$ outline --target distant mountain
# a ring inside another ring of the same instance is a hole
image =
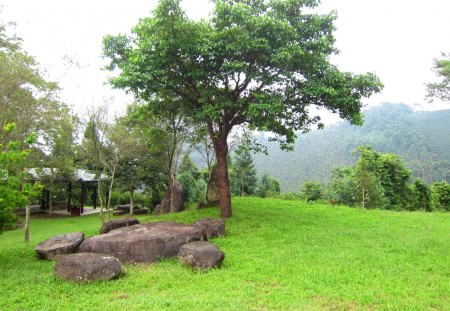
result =
[[[328,182],[332,169],[336,167],[354,164],[358,158],[353,152],[359,145],[372,145],[375,150],[385,153],[390,152],[398,154],[408,167],[413,170],[414,176],[420,177],[429,183],[444,180],[450,181],[450,110],[444,110],[429,112],[414,112],[409,106],[402,104],[384,104],[367,110],[364,114],[365,124],[360,127],[343,122],[329,127],[320,131],[314,131],[307,134],[299,135],[293,152],[287,152],[281,151],[277,143],[270,142],[260,136],[259,141],[268,147],[268,156],[261,154],[254,155],[255,166],[259,174],[267,173],[279,179],[281,183],[283,191],[297,191],[302,183],[306,181],[318,181],[324,183]]]

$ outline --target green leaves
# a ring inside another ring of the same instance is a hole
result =
[[[5,133],[10,133],[16,128],[16,124],[14,123],[9,123],[5,125],[4,128]]]
[[[427,88],[428,92],[427,97],[431,102],[435,99],[439,99],[443,101],[450,101],[450,54],[443,53],[441,59],[435,59],[433,69],[438,78],[437,82],[427,84]]]
[[[18,207],[23,207],[31,202],[31,199],[37,196],[41,189],[39,185],[28,182],[26,178],[27,176],[25,168],[28,160],[29,149],[21,149],[22,144],[18,141],[8,141],[6,146],[0,145],[0,233],[8,225],[15,220],[13,213],[14,209]],[[4,126],[5,133],[11,134],[15,128],[15,124],[8,124]],[[0,136],[1,141],[5,137]]]
[[[246,123],[257,129],[271,131],[282,136],[293,136],[294,131],[305,130],[319,120],[308,115],[307,106],[318,105],[326,108],[355,124],[361,124],[360,110],[362,106],[361,99],[381,90],[382,84],[374,74],[358,75],[341,72],[328,62],[328,56],[336,52],[333,35],[335,14],[321,15],[310,13],[310,8],[318,5],[317,1],[280,0],[276,1],[215,1],[215,8],[211,19],[198,22],[188,19],[180,7],[180,2],[175,0],[165,0],[160,2],[152,17],[144,19],[133,29],[135,37],[107,36],[104,40],[104,55],[111,60],[108,69],[121,68],[121,74],[111,80],[113,85],[133,92],[140,98],[147,101],[161,94],[170,97],[179,98],[192,118],[205,122],[210,121],[217,123],[234,121],[230,126]]]

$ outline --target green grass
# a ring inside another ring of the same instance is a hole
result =
[[[23,245],[23,230],[6,232],[0,235],[0,310],[262,310],[450,310],[450,215],[442,213],[372,211],[273,199],[237,198],[233,200],[234,216],[227,221],[227,237],[212,240],[226,253],[223,268],[202,273],[181,266],[176,259],[165,260],[152,265],[126,265],[126,276],[115,281],[80,284],[65,282],[56,279],[53,274],[53,262],[38,260],[34,252],[35,244],[56,234],[81,231],[91,236],[98,231],[100,224],[98,216],[89,216],[74,218],[32,219],[30,246]],[[190,210],[177,214],[159,217],[151,216],[140,217],[141,220],[171,219],[188,223],[203,217],[218,216],[218,209],[199,210]]]

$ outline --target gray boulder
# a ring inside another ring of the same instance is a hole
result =
[[[56,259],[56,264],[54,270],[57,277],[61,279],[79,282],[85,282],[101,280],[109,280],[114,279],[124,274],[124,268],[118,259],[109,255],[92,253],[78,253],[74,254],[57,255]]]
[[[225,236],[225,222],[223,219],[219,218],[206,218],[196,221],[193,225],[202,227],[205,231],[208,239],[214,237],[220,237]]]
[[[144,208],[140,208],[142,209],[135,209],[133,212],[134,215],[141,215],[146,214],[148,213],[148,209]]]
[[[126,214],[130,214],[128,213],[124,210],[122,209],[118,209],[120,210],[115,210],[112,212],[113,216],[121,216]]]
[[[57,254],[65,254],[72,253],[76,252],[79,246],[84,239],[84,232],[78,232],[76,233],[72,233],[60,235],[54,237],[46,240],[36,245],[35,249],[40,259],[53,260]]]
[[[100,234],[105,234],[113,230],[119,229],[120,228],[138,224],[140,223],[138,219],[132,218],[123,218],[125,219],[120,219],[111,221],[106,223],[102,226],[100,230]]]
[[[215,245],[209,242],[203,241],[197,241],[181,246],[178,254],[178,258],[183,265],[194,267],[202,270],[210,268],[215,268],[220,267],[225,257],[223,252]]]
[[[102,253],[111,255],[119,259],[122,263],[137,262],[145,263],[150,262],[155,262],[162,258],[168,258],[176,256],[181,245],[195,241],[208,239],[202,227],[173,222],[158,222],[141,224],[120,228],[103,235],[95,236],[85,239],[79,248],[80,252]]]
[[[181,184],[176,180],[174,186],[174,192],[172,197],[171,186],[167,189],[161,202],[161,204],[157,205],[154,211],[154,214],[164,214],[176,212],[180,212],[184,208],[183,201],[183,190]]]
[[[209,181],[208,179],[206,198],[208,203],[211,204],[218,204],[220,200],[219,183],[219,178],[217,168],[212,171]]]

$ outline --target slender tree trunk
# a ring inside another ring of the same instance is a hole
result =
[[[130,189],[130,210],[129,214],[132,216],[134,213],[134,189]]]
[[[244,196],[244,177],[242,173],[240,177],[241,181],[241,188],[240,195],[241,197]]]
[[[49,211],[49,215],[52,215],[53,211],[52,191],[53,190],[54,178],[54,171],[53,160],[52,162],[52,167],[50,171],[50,182],[48,191],[49,191],[48,199]]]
[[[362,207],[365,208],[365,189],[363,186],[362,193]]]
[[[217,139],[214,144],[215,146],[217,165],[217,171],[219,179],[219,186],[220,200],[219,202],[221,211],[220,212],[220,216],[223,218],[228,218],[232,216],[231,202],[231,198],[229,186],[227,156],[228,150],[226,140],[219,140]]]
[[[175,193],[174,195],[175,189],[175,177],[173,173],[171,171],[169,183],[170,191],[170,208],[169,212],[172,213],[176,212],[175,209],[174,205],[174,201]]]
[[[51,191],[52,186],[50,186],[48,191],[49,191],[48,201],[49,209],[49,215],[52,215],[53,209],[52,193],[52,189]],[[51,183],[52,185],[52,182]]]
[[[100,217],[102,225],[104,224],[104,219],[103,215],[104,207],[103,187],[103,185],[101,179],[101,173],[97,173],[99,174],[97,179],[98,189],[98,194],[100,202]]]
[[[30,207],[27,203],[26,210],[26,215],[24,227],[25,234],[24,235],[24,242],[28,244],[29,242],[29,232],[30,214]]]
[[[113,188],[115,180],[115,174],[116,166],[114,166],[112,172],[111,181],[109,187],[108,199],[106,207],[107,217],[107,222],[111,221],[110,220],[110,213],[109,213]]]

